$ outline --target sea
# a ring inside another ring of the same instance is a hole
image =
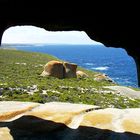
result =
[[[138,87],[137,73],[136,66],[136,65],[133,58],[129,56],[125,50],[121,48],[106,47],[103,45],[83,45],[55,44],[30,44],[22,45],[15,45],[14,47],[19,50],[22,50],[32,52],[38,52],[50,54],[60,59],[71,62],[72,63],[76,63],[77,65],[90,70],[100,72],[106,74],[111,78],[117,83],[121,85],[134,87]]]

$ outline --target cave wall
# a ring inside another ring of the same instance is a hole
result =
[[[94,1],[92,3],[86,2],[84,3],[80,2],[77,6],[74,2],[68,3],[69,2],[63,3],[58,3],[55,1],[49,2],[51,1],[45,2],[42,0],[38,1],[28,0],[1,0],[0,3],[0,42],[2,37],[3,32],[8,28],[12,26],[21,25],[33,25],[39,27],[45,28],[47,30],[56,31],[60,31],[64,30],[66,31],[73,30],[86,31],[90,38],[97,41],[101,42],[108,47],[120,47],[125,49],[129,55],[133,57],[136,62],[138,73],[139,85],[140,87],[140,54],[139,39],[137,34],[139,33],[139,7],[137,7],[137,3],[132,2],[122,3],[117,3],[114,1],[111,3],[104,3],[99,1],[98,3]]]

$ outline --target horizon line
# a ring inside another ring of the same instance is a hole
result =
[[[98,46],[96,45],[100,46],[104,46],[105,45],[101,43],[101,44],[96,43],[98,44],[96,44],[92,43],[94,44],[86,43],[80,43],[82,44],[78,43],[1,43],[1,45],[36,45],[34,44],[43,45],[94,45]]]

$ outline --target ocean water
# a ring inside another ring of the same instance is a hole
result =
[[[117,83],[121,85],[129,86],[138,87],[138,82],[137,77],[136,66],[134,61],[132,57],[128,56],[128,55],[124,49],[118,48],[111,48],[113,47],[108,48],[102,45],[103,46],[87,45],[55,45],[49,45],[45,44],[47,45],[16,45],[16,49],[21,50],[35,52],[47,53],[59,58],[70,62],[75,63],[84,68],[95,71],[101,72],[106,74],[110,77]]]

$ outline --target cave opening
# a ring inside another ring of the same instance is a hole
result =
[[[139,107],[139,99],[132,101],[131,98],[136,98],[140,96],[137,82],[136,67],[134,60],[127,53],[124,49],[120,48],[107,47],[101,43],[93,40],[89,37],[85,31],[74,30],[68,31],[50,31],[34,26],[14,26],[7,29],[4,33],[2,39],[2,46],[0,50],[0,100],[3,101],[8,100],[36,102],[40,103],[53,102],[64,102],[96,105],[103,108],[110,107],[122,108]],[[128,102],[124,101],[128,100]]]
[[[54,32],[48,31],[42,28],[34,26],[14,26],[9,28],[3,33],[2,42],[2,46],[6,46],[13,47],[19,50],[21,50],[35,52],[47,53],[54,56],[59,58],[60,59],[74,63],[75,63],[79,66],[85,68],[89,70],[100,72],[105,74],[112,78],[112,80],[116,82],[118,84],[125,86],[138,87],[138,82],[137,78],[136,65],[132,57],[129,56],[125,50],[121,48],[105,47],[102,43],[91,40],[87,34],[83,31],[63,31],[59,32],[59,31]]]

